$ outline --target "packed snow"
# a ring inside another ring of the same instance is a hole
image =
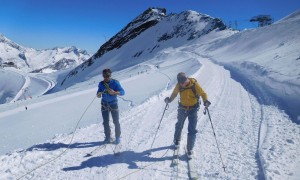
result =
[[[196,79],[206,92],[211,103],[209,110],[215,133],[215,137],[208,116],[203,114],[203,104],[198,113],[197,138],[194,150],[194,169],[199,179],[287,179],[296,180],[300,178],[300,126],[297,120],[299,94],[299,61],[295,59],[300,55],[297,49],[300,36],[297,36],[299,25],[296,13],[271,26],[241,32],[223,31],[215,31],[188,42],[186,36],[173,38],[160,44],[154,51],[143,53],[137,58],[129,58],[136,53],[156,45],[150,39],[157,34],[162,35],[164,28],[176,26],[176,18],[163,20],[151,29],[147,30],[118,50],[114,50],[103,56],[90,71],[82,71],[80,79],[72,78],[64,88],[55,88],[55,83],[60,82],[69,71],[47,74],[23,74],[18,71],[5,69],[0,71],[0,80],[12,88],[16,102],[7,103],[0,106],[0,179],[190,179],[190,174],[184,149],[187,137],[187,120],[184,125],[178,168],[170,167],[173,153],[172,145],[177,115],[177,99],[170,103],[162,117],[166,105],[163,98],[170,96],[177,82],[176,73],[185,72]],[[125,96],[118,97],[122,135],[120,155],[114,155],[115,144],[104,145],[104,132],[102,123],[100,99],[96,98],[97,84],[102,80],[101,68],[113,68],[113,78],[119,80],[125,91]],[[280,96],[287,98],[294,107],[283,108]],[[197,13],[189,10],[189,20],[197,20]],[[25,99],[24,87],[35,96]],[[279,61],[272,59],[280,51]],[[226,167],[225,172],[222,167],[221,157]],[[276,33],[283,34],[273,39]],[[279,92],[282,87],[286,88],[284,92]],[[220,155],[217,147],[216,138],[220,149]],[[1,85],[0,94],[4,92]],[[282,28],[288,24],[287,30]],[[281,47],[280,42],[286,42]],[[10,84],[9,78],[14,79]],[[263,87],[260,82],[265,82]],[[92,156],[86,156],[92,152]]]
[[[50,79],[51,78],[44,78],[41,76],[36,76],[35,74],[31,74],[25,73],[17,69],[13,68],[6,68],[4,69],[0,69],[1,76],[0,77],[1,86],[0,87],[0,96],[1,94],[0,104],[16,102],[17,100],[21,100],[32,99],[33,97],[37,97],[43,95],[54,87],[56,83],[55,81]]]
[[[178,71],[185,71],[192,77],[196,78],[206,91],[212,104],[210,111],[226,168],[226,172],[223,171],[212,130],[207,116],[203,115],[203,108],[199,110],[198,136],[195,148],[195,164],[198,176],[202,179],[250,179],[265,178],[284,179],[294,177],[296,170],[300,143],[299,138],[300,128],[291,122],[286,114],[275,107],[259,104],[255,97],[247,92],[241,84],[232,79],[229,72],[222,67],[213,63],[207,59],[202,58],[191,52],[179,48],[170,53],[179,55],[178,61],[170,59],[160,63],[158,68],[149,65],[157,65],[157,59],[146,61],[149,68],[145,72],[145,66],[141,66],[125,71],[114,78],[119,79],[126,92],[126,96],[119,98],[122,130],[122,150],[119,156],[113,155],[112,149],[114,145],[108,145],[96,152],[94,156],[86,158],[85,155],[101,144],[104,138],[103,128],[101,123],[100,100],[95,98],[97,84],[79,88],[74,92],[67,90],[63,92],[49,95],[42,100],[29,100],[24,104],[28,105],[28,110],[23,109],[24,105],[18,108],[12,108],[9,114],[1,113],[1,135],[2,153],[6,153],[14,149],[29,147],[28,149],[13,151],[1,157],[1,176],[5,179],[13,179],[21,177],[35,168],[49,161],[64,152],[58,159],[45,165],[26,175],[25,178],[44,179],[48,178],[53,179],[118,179],[123,177],[127,179],[153,178],[165,179],[176,178],[177,175],[170,166],[172,153],[171,146],[177,112],[177,102],[172,102],[165,114],[152,150],[149,149],[165,106],[163,99],[170,95],[176,82],[176,75]],[[178,178],[188,179],[187,164],[184,160],[183,148],[186,138],[186,126],[185,126],[179,167]],[[74,130],[75,124],[80,119],[80,129]],[[189,60],[179,54],[189,54]],[[90,103],[92,103],[82,118],[80,118]],[[51,139],[44,143],[31,146],[33,144],[47,140]],[[51,140],[54,132],[58,134]],[[149,151],[153,152],[150,156],[146,155]],[[74,140],[70,141],[74,131]]]

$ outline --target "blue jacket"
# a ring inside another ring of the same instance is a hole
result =
[[[111,95],[107,92],[107,88],[104,81],[101,81],[98,86],[98,88],[97,95],[100,92],[102,92],[102,103],[115,104],[118,102],[117,97],[117,95]],[[109,88],[115,91],[119,91],[121,96],[125,94],[125,93],[124,89],[123,89],[118,81],[114,79],[110,79],[110,81],[106,83],[106,85],[107,83]]]

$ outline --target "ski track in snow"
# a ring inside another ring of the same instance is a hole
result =
[[[25,80],[24,84],[17,94],[16,95],[11,101],[12,102],[16,101],[17,100],[22,96],[23,96],[26,90],[29,86],[30,84],[30,80],[29,76],[25,76],[24,78]]]
[[[32,75],[30,76],[26,74],[17,70],[9,69],[7,69],[7,70],[20,75],[24,78],[24,83],[23,85],[15,96],[12,100],[10,100],[11,103],[22,99],[32,98],[34,96],[39,96],[44,94],[50,90],[55,86],[55,82],[52,80],[47,79],[42,77],[33,77]],[[43,91],[36,91],[33,89],[41,89],[34,86],[38,85],[43,86]],[[43,85],[44,82],[47,85]],[[32,88],[32,92],[28,92],[31,90]],[[32,86],[34,87],[31,87]]]
[[[290,169],[281,160],[285,158],[289,162],[300,155],[298,149],[299,145],[299,127],[295,127],[284,114],[274,107],[260,105],[254,96],[247,92],[242,85],[230,78],[230,73],[222,67],[214,64],[210,60],[200,58],[201,68],[193,75],[208,94],[209,99],[212,103],[209,109],[223,159],[226,166],[226,172],[223,171],[219,155],[208,116],[203,115],[203,105],[198,114],[198,132],[195,147],[195,169],[200,179],[285,179],[292,175]],[[60,158],[46,165],[27,175],[25,179],[159,179],[180,179],[188,179],[188,168],[185,160],[183,147],[186,143],[187,135],[187,119],[183,130],[179,169],[177,173],[170,167],[172,152],[170,148],[172,144],[174,129],[177,118],[177,104],[175,100],[171,103],[164,116],[150,155],[147,156],[165,106],[163,99],[171,94],[173,87],[169,87],[169,81],[165,89],[157,95],[151,97],[140,105],[134,106],[129,110],[121,113],[120,117],[122,132],[122,150],[119,156],[113,155],[114,145],[110,144],[99,150],[91,157],[83,157],[100,145],[103,138],[103,128],[101,123],[78,129],[69,150]],[[35,167],[48,161],[62,152],[68,145],[71,135],[62,134],[56,137],[48,143],[34,146],[27,150],[0,156],[0,163],[6,163],[7,167],[0,167],[1,176],[5,179],[14,179],[23,175]],[[171,77],[161,71],[162,76],[167,76],[171,82]],[[132,105],[132,100],[125,100],[130,102]],[[198,55],[193,55],[198,59]]]

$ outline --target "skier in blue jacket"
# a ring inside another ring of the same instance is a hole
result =
[[[104,80],[100,82],[98,86],[97,97],[100,98],[102,97],[101,104],[101,108],[103,120],[105,139],[106,144],[111,142],[111,135],[110,137],[111,132],[109,124],[109,112],[111,112],[112,117],[114,125],[115,125],[115,139],[116,137],[115,143],[118,144],[120,143],[121,127],[120,129],[119,117],[118,102],[117,95],[124,95],[125,93],[124,89],[120,85],[119,81],[116,80],[111,78],[112,71],[109,69],[104,69],[102,73]]]

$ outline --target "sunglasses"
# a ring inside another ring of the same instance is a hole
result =
[[[108,74],[103,74],[103,78],[109,78],[111,76]]]
[[[103,77],[105,78],[109,78],[111,75],[111,70],[109,69],[104,69],[103,72]]]

